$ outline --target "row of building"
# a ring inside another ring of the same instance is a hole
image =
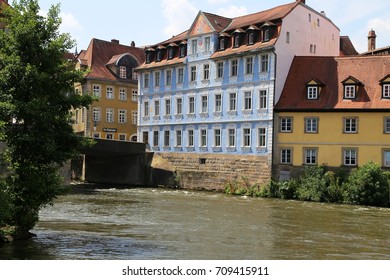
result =
[[[75,111],[75,130],[84,136],[125,141],[140,141],[148,143],[152,150],[168,160],[180,170],[189,172],[184,179],[190,185],[197,173],[204,184],[215,184],[215,180],[225,181],[244,175],[254,182],[268,181],[272,175],[277,179],[287,179],[307,165],[326,164],[332,167],[357,167],[371,160],[390,168],[390,63],[389,48],[376,49],[375,32],[369,31],[369,50],[363,54],[358,54],[347,36],[340,36],[340,30],[324,13],[316,11],[301,0],[263,11],[235,18],[228,18],[200,11],[189,29],[163,42],[143,48],[121,45],[116,39],[109,42],[93,39],[88,48],[77,55],[77,67],[89,70],[84,83],[76,85],[76,90],[82,93],[90,93],[100,99],[92,107]]]

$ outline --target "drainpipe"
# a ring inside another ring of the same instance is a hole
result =
[[[273,179],[274,171],[273,173],[274,169],[273,167],[274,165],[274,155],[276,146],[275,141],[276,136],[275,121],[275,111],[274,109],[276,104],[275,103],[276,86],[277,74],[277,55],[274,48],[272,51],[272,52],[274,55],[275,59],[274,75],[273,86],[274,90],[273,95],[272,117],[272,143],[271,162],[271,179]]]

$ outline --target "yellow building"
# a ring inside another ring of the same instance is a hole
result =
[[[76,84],[76,90],[81,94],[90,94],[96,97],[99,101],[94,101],[90,108],[79,109],[74,112],[75,123],[74,128],[76,132],[88,137],[108,139],[124,141],[137,141],[138,93],[138,87],[137,76],[133,70],[145,61],[145,57],[143,49],[135,47],[133,42],[131,46],[121,45],[116,39],[109,42],[96,39],[92,39],[87,50],[81,51],[77,58],[77,68],[88,71],[82,84]]]
[[[295,57],[281,97],[275,108],[275,148],[273,158],[274,175],[276,179],[286,179],[300,172],[304,165],[325,165],[336,168],[341,167],[358,167],[370,161],[378,163],[384,168],[390,167],[390,56],[320,57]]]

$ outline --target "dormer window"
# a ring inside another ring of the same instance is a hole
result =
[[[120,66],[120,70],[119,68],[120,72],[119,70],[120,74],[119,72],[120,75],[119,75],[121,79],[125,79],[127,78],[127,74],[126,67],[124,66]]]
[[[224,38],[220,38],[219,44],[219,48],[220,50],[224,50],[225,48],[225,38],[223,37]]]
[[[179,51],[179,57],[181,58],[186,56],[187,52],[187,43],[186,41],[182,41],[180,44]]]
[[[344,99],[356,99],[359,86],[363,86],[363,85],[360,81],[355,78],[351,76],[349,76],[349,77],[342,82],[342,83],[344,87]]]
[[[158,62],[162,60],[162,51],[160,50],[157,52],[157,56],[156,61],[158,61]]]
[[[250,32],[248,35],[248,45],[253,45],[254,43],[254,32]]]
[[[241,44],[241,36],[242,38],[241,34],[245,32],[241,29],[237,29],[233,32],[234,36],[234,48],[238,48]]]
[[[319,99],[319,97],[322,87],[324,86],[323,83],[316,79],[312,79],[306,84],[307,92],[307,99],[310,100],[315,100]]]
[[[380,81],[380,83],[382,87],[382,98],[386,99],[390,99],[390,74],[388,75]]]
[[[154,49],[150,49],[146,50],[146,63],[148,64],[152,62],[153,60],[154,53]]]
[[[262,41],[264,42],[268,42],[271,38],[273,36],[273,32],[272,32],[275,26],[275,24],[271,22],[267,22],[261,27],[262,33],[263,31],[263,36]]]
[[[231,36],[230,35],[226,33],[221,33],[219,37],[219,50],[225,50],[227,46],[227,38]]]
[[[255,25],[251,25],[247,30],[248,38],[247,43],[248,45],[252,45],[256,42],[256,38],[258,33],[260,29],[256,26]]]
[[[270,31],[271,30],[267,29],[265,30],[264,31],[264,36],[263,41],[267,42],[268,41],[270,40]]]

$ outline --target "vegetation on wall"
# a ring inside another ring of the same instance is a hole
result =
[[[79,96],[74,89],[74,83],[82,80],[84,73],[76,70],[73,63],[64,57],[75,44],[68,34],[61,34],[58,29],[61,23],[59,5],[52,6],[46,17],[39,15],[40,9],[37,0],[22,0],[13,3],[13,7],[0,11],[7,26],[6,30],[0,30],[0,141],[5,143],[6,147],[2,154],[2,160],[9,170],[0,179],[0,235],[4,235],[5,228],[14,239],[26,238],[38,220],[39,210],[44,206],[51,203],[58,194],[63,181],[58,172],[59,168],[76,154],[89,141],[73,132],[71,109],[89,106],[92,101],[90,96]]]
[[[260,186],[259,184],[251,185],[246,178],[242,178],[242,180],[229,182],[225,187],[225,193],[230,194],[273,198],[294,199],[306,201],[338,203],[385,207],[390,207],[390,196],[389,192],[390,186],[390,172],[382,170],[379,164],[370,162],[361,167],[354,169],[349,173],[343,170],[338,173],[328,170],[326,166],[307,166],[300,177],[281,182],[272,181],[268,184]]]

